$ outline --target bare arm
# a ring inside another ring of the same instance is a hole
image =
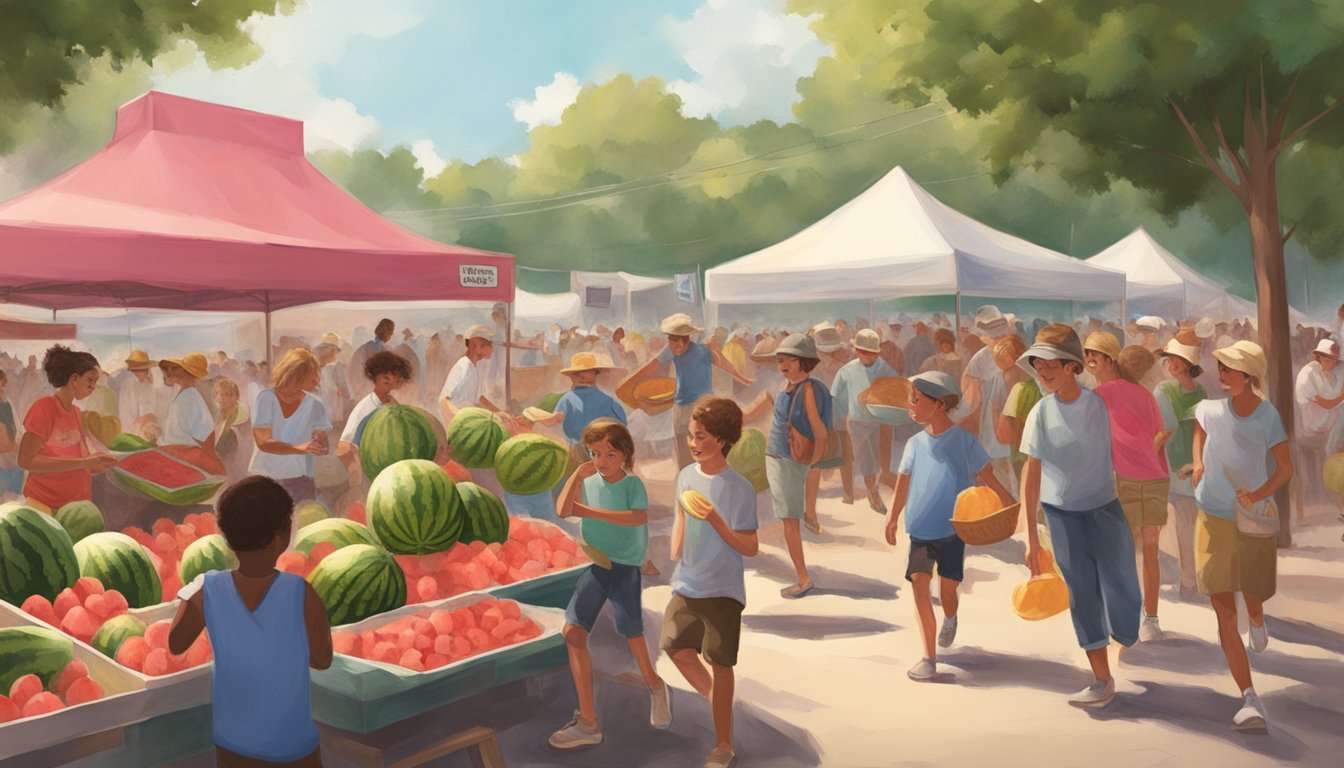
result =
[[[673,504],[674,523],[670,541],[670,559],[673,561],[679,561],[683,550],[685,526],[686,524],[685,517],[686,513],[679,502]]]
[[[1028,456],[1023,472],[1021,483],[1021,496],[1022,510],[1026,513],[1028,542],[1027,565],[1033,576],[1040,575],[1041,569],[1039,564],[1040,542],[1037,528],[1038,520],[1037,510],[1040,504],[1041,464],[1039,459]]]
[[[744,377],[722,354],[720,350],[710,347],[709,348],[713,357],[714,364],[726,373],[733,379],[744,386],[750,386],[755,382]]]
[[[43,438],[31,432],[26,432],[19,443],[18,467],[34,474],[43,474],[72,471],[82,469],[95,473],[99,473],[117,463],[115,457],[105,454],[95,454],[85,457],[51,457],[38,455],[44,444]]]
[[[755,401],[744,409],[742,421],[744,425],[752,423],[772,413],[774,405],[773,396],[769,393],[763,393],[757,397]]]
[[[977,479],[983,484],[995,492],[1004,507],[1011,506],[1014,502],[1013,497],[1008,489],[1002,485],[995,475],[991,464],[986,464],[977,475]]]
[[[198,591],[188,599],[180,601],[178,609],[171,626],[168,640],[169,652],[177,656],[186,652],[205,628],[203,608],[203,591]]]
[[[1289,441],[1284,441],[1275,446],[1270,450],[1275,462],[1275,470],[1266,483],[1249,494],[1249,499],[1252,504],[1265,500],[1275,493],[1292,478],[1294,472]]]
[[[1205,469],[1203,465],[1203,452],[1204,446],[1207,436],[1201,425],[1196,423],[1194,432],[1192,453],[1193,459],[1193,467],[1191,477],[1192,485],[1197,487],[1202,481],[1204,475]]]
[[[885,537],[888,544],[895,546],[899,519],[902,513],[908,497],[910,481],[910,474],[898,474],[896,484],[895,491],[885,527]]]
[[[333,650],[332,635],[325,605],[311,585],[305,582],[304,618],[309,650],[311,668],[322,670],[330,667],[333,659]]]
[[[268,427],[253,427],[253,435],[257,449],[264,452],[280,455],[295,455],[312,454],[316,455],[320,453],[320,446],[311,440],[300,444],[290,444],[274,439],[272,429]]]
[[[731,547],[745,557],[755,556],[759,550],[759,544],[756,530],[736,530],[729,528],[722,516],[715,510],[708,515],[705,519],[725,541]]]
[[[1013,445],[1013,418],[1001,413],[996,419],[994,429],[996,439],[1000,443],[1006,445]]]
[[[607,510],[588,506],[581,503],[575,502],[570,516],[598,520],[620,526],[633,527],[648,524],[647,509],[629,510]]]
[[[808,420],[814,434],[814,449],[809,464],[815,464],[827,455],[829,438],[827,429],[820,416],[812,386],[804,385],[805,408]]]

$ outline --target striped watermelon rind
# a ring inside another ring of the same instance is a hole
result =
[[[335,626],[357,622],[374,615],[405,606],[407,595],[405,574],[390,554],[379,547],[361,544],[348,546],[329,555],[318,564],[308,576],[308,580],[325,605],[330,624]]]
[[[183,553],[179,565],[179,577],[182,584],[188,584],[201,574],[216,570],[229,571],[238,567],[238,559],[221,534],[211,534],[200,538],[190,544]]]
[[[500,499],[488,490],[474,483],[464,482],[454,485],[463,505],[464,527],[461,540],[465,542],[503,543],[508,539],[509,529],[509,518],[506,507]]]
[[[548,492],[564,478],[570,455],[567,449],[551,439],[535,434],[522,434],[509,439],[500,446],[495,457],[496,476],[503,490],[513,494],[526,495]]]
[[[27,505],[11,504],[0,505],[0,598],[17,606],[34,594],[53,600],[63,590],[74,585],[80,574],[73,543],[69,535],[54,518]]]
[[[123,595],[131,608],[138,608],[159,604],[163,598],[161,580],[144,547],[127,535],[117,532],[104,532],[90,535],[74,545],[80,575],[97,578],[107,590],[117,590]]]
[[[398,554],[427,554],[446,550],[458,541],[463,529],[462,504],[453,482],[443,470],[431,461],[419,460],[405,460],[388,467],[373,482],[366,500],[367,525],[379,543],[390,552]]]
[[[299,529],[295,542],[294,549],[306,556],[316,544],[327,542],[334,544],[338,549],[348,546],[358,544],[378,545],[378,541],[367,527],[355,521],[343,518],[327,518],[310,524]]]
[[[162,485],[148,478],[142,477],[127,470],[121,465],[112,466],[108,475],[125,490],[143,495],[151,499],[174,506],[185,506],[201,503],[211,498],[227,480],[226,476],[210,474],[163,449],[154,448],[159,454],[191,468],[204,475],[203,479],[192,484],[174,488]]]
[[[369,416],[359,443],[359,458],[363,472],[370,480],[374,479],[387,467],[400,461],[410,459],[433,460],[437,455],[438,445],[433,428],[424,412],[411,406],[393,404],[381,407]]]
[[[77,542],[89,535],[105,531],[105,523],[103,514],[92,501],[84,500],[67,503],[55,511],[53,515],[70,536],[72,542]]]
[[[741,437],[726,457],[729,464],[740,474],[750,481],[755,491],[759,493],[769,488],[765,464],[766,440],[764,434],[759,430],[752,428],[742,430]]]
[[[8,694],[15,680],[27,674],[36,674],[42,681],[44,687],[49,688],[74,657],[74,642],[63,633],[46,627],[30,626],[0,628],[0,689]]]
[[[92,639],[90,645],[96,650],[110,658],[115,658],[116,652],[125,640],[133,636],[143,636],[147,629],[145,623],[139,619],[128,614],[123,614],[111,618],[104,622]]]
[[[508,439],[508,432],[492,412],[482,408],[466,407],[457,412],[449,426],[447,434],[453,460],[469,468],[489,468],[494,466],[495,455],[500,445]]]

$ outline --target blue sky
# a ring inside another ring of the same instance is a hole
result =
[[[252,64],[236,70],[211,70],[199,56],[193,61],[171,56],[155,67],[154,84],[157,89],[305,120],[308,149],[412,146],[428,171],[435,172],[445,159],[512,155],[526,148],[529,126],[555,122],[583,85],[602,82],[619,73],[661,77],[685,100],[687,115],[711,115],[726,123],[790,119],[798,78],[810,74],[826,50],[807,26],[809,20],[786,13],[783,0],[664,0],[656,3],[610,0],[497,0],[488,3],[453,0],[310,0],[289,17],[255,17],[245,24],[264,53]]]

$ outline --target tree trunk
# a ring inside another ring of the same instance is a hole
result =
[[[1263,149],[1248,147],[1248,217],[1257,291],[1259,337],[1267,359],[1267,374],[1262,384],[1270,401],[1278,411],[1291,443],[1294,433],[1294,393],[1284,245],[1280,222],[1274,162]],[[1279,548],[1291,547],[1292,483],[1288,483],[1274,496],[1279,509]]]

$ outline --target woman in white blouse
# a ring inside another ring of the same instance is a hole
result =
[[[253,434],[257,447],[248,471],[269,476],[285,487],[296,503],[317,498],[317,491],[313,476],[313,457],[328,454],[332,426],[325,403],[313,392],[319,385],[321,366],[316,357],[307,349],[297,348],[290,351],[275,364],[272,375],[272,388],[262,391],[256,400],[253,410]]]

